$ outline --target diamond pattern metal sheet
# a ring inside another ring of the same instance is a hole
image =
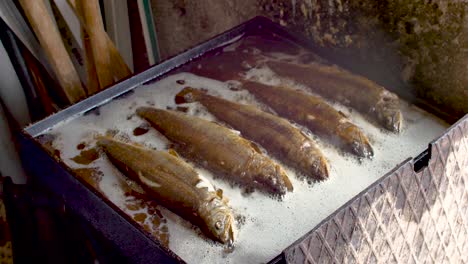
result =
[[[468,114],[432,144],[429,165],[418,173],[414,172],[412,161],[408,161],[370,187],[336,212],[308,234],[283,252],[287,263],[468,263]]]

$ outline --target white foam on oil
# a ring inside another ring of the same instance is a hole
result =
[[[164,209],[162,211],[168,222],[170,237],[170,249],[189,263],[261,263],[269,261],[345,203],[368,186],[407,158],[418,154],[427,147],[428,143],[444,132],[448,125],[431,115],[413,106],[404,104],[401,109],[406,121],[403,130],[400,134],[388,133],[371,124],[359,114],[340,105],[334,104],[336,108],[348,115],[350,119],[364,130],[372,142],[375,154],[374,158],[360,161],[349,155],[341,153],[328,143],[318,140],[317,143],[329,161],[331,168],[330,179],[311,185],[294,177],[296,173],[285,166],[295,191],[287,194],[281,202],[256,192],[247,196],[243,195],[240,187],[233,187],[204,169],[197,168],[200,176],[207,179],[217,188],[223,189],[224,196],[228,198],[235,214],[245,219],[237,231],[234,251],[226,254],[223,246],[206,238],[198,232],[186,221]],[[95,135],[103,134],[108,130],[116,130],[120,136],[126,136],[130,140],[154,149],[167,149],[169,141],[153,129],[139,137],[132,134],[133,129],[146,122],[135,115],[135,109],[140,106],[152,106],[164,109],[168,107],[175,108],[174,97],[185,86],[204,88],[211,94],[242,103],[258,104],[252,95],[245,91],[233,91],[229,89],[230,84],[199,77],[188,73],[180,73],[166,78],[155,83],[137,88],[134,93],[122,99],[115,100],[99,108],[100,115],[88,114],[51,129],[50,133],[58,136],[52,145],[61,151],[63,160],[71,168],[98,167],[105,174],[99,186],[104,195],[131,216],[136,213],[125,208],[124,202],[126,198],[118,183],[124,176],[103,156],[87,166],[76,164],[71,158],[79,154],[76,145],[83,142],[91,146],[95,144]],[[268,69],[256,69],[248,73],[246,77],[270,84],[286,83],[299,89],[305,88],[272,75]],[[216,119],[197,103],[183,104],[188,108],[189,114],[212,120]],[[184,80],[184,85],[177,84],[177,80]]]

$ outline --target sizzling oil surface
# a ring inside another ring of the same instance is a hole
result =
[[[311,185],[299,181],[292,170],[286,168],[295,189],[293,193],[287,193],[283,201],[275,200],[257,192],[244,197],[239,188],[230,186],[222,180],[214,179],[212,174],[205,170],[197,169],[200,174],[208,179],[218,188],[223,189],[238,219],[243,219],[237,234],[235,248],[232,253],[227,253],[224,247],[205,238],[188,223],[169,211],[161,208],[165,223],[160,226],[156,225],[156,238],[160,231],[166,239],[169,233],[169,248],[189,263],[252,263],[267,262],[346,202],[408,157],[417,155],[426,147],[428,142],[440,135],[448,127],[445,123],[415,107],[402,102],[402,111],[405,121],[401,134],[388,133],[371,124],[356,112],[337,104],[332,105],[344,113],[368,135],[374,148],[375,156],[373,160],[364,159],[360,161],[349,155],[342,154],[332,146],[321,141],[301,127],[306,133],[315,138],[323,152],[330,162],[331,172],[329,180]],[[137,88],[133,94],[117,101],[111,102],[101,107],[98,112],[91,113],[57,126],[47,133],[54,135],[52,146],[59,151],[63,161],[73,169],[88,168],[98,168],[102,173],[97,184],[99,190],[114,203],[143,225],[148,225],[156,213],[143,203],[135,210],[128,209],[129,196],[122,184],[123,175],[113,167],[104,155],[88,164],[81,164],[72,160],[82,152],[77,146],[83,144],[89,149],[95,145],[95,136],[110,131],[120,138],[126,138],[150,148],[165,149],[170,148],[170,143],[152,128],[146,133],[134,135],[135,128],[142,126],[145,122],[133,113],[138,106],[151,106],[176,109],[174,97],[181,89],[187,86],[207,89],[210,94],[242,103],[258,104],[253,97],[245,91],[235,89],[235,83],[224,83],[181,72],[153,84]],[[271,84],[287,84],[299,89],[304,89],[299,85],[279,79],[266,69],[255,69],[247,73],[248,78]],[[197,103],[181,105],[187,113],[211,120],[216,119]]]

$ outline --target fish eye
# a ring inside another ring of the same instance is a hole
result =
[[[221,221],[217,221],[215,224],[215,228],[218,230],[222,229],[223,224],[222,223]]]

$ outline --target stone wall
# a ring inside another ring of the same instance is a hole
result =
[[[257,14],[257,8],[254,1],[236,0],[153,0],[152,4],[159,41],[161,53],[161,57],[164,59],[177,54],[184,50],[227,30],[253,17]]]
[[[431,104],[438,106],[458,119],[468,112],[468,1],[451,0],[318,0],[276,1],[258,0],[263,13],[284,25],[305,34],[318,45],[331,49],[338,60],[347,59],[351,67],[394,89],[406,89],[409,93],[426,99]]]
[[[304,34],[310,38],[311,42],[330,51],[330,57],[351,68],[358,73],[362,73],[392,89],[403,89],[405,93],[422,98],[452,115],[453,121],[468,112],[468,2],[464,0],[285,0],[173,0],[154,0],[153,4],[162,56],[166,58],[224,31],[257,15],[264,15],[293,30]]]

